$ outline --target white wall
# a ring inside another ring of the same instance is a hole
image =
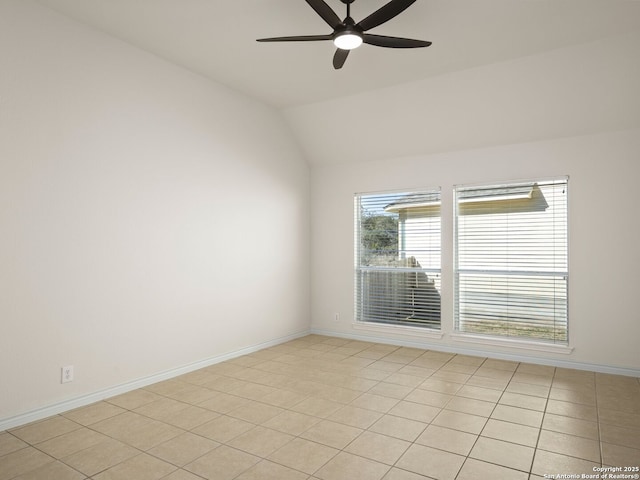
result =
[[[309,170],[279,112],[69,20],[28,0],[1,0],[0,5],[0,361],[0,420],[206,359],[303,332],[309,329]],[[75,365],[75,382],[60,385],[60,366]]]
[[[640,31],[633,31],[589,43],[426,79],[409,84],[285,110],[285,114],[312,163],[312,330],[379,340],[390,339],[430,347],[492,355],[526,357],[533,361],[611,370],[640,376],[638,294],[640,267],[640,251],[637,247],[640,230],[636,185],[640,172],[640,55]],[[571,353],[465,343],[451,335],[453,327],[453,185],[555,177],[569,174],[570,269],[569,312]],[[353,327],[353,193],[442,186],[442,250],[442,339],[359,329]],[[340,322],[334,322],[335,313],[340,313]]]
[[[640,267],[638,197],[637,180],[640,176],[640,128],[624,131],[440,154],[391,159],[367,163],[315,166],[312,170],[312,324],[314,331],[351,336],[392,339],[428,347],[495,355],[503,355],[562,365],[606,369],[613,366],[615,371],[640,375],[638,296]],[[544,178],[569,174],[569,239],[570,243],[569,320],[571,354],[528,351],[518,348],[463,343],[449,336],[453,328],[453,199],[452,188],[459,184]],[[353,328],[353,193],[360,192],[442,186],[443,261],[442,266],[442,339],[428,339],[402,334],[372,332]],[[334,312],[340,313],[340,322],[334,322]]]
[[[586,44],[576,45],[526,57],[428,78],[410,83],[319,103],[294,107],[285,111],[286,117],[303,145],[308,159],[312,164],[361,162],[519,143],[640,127],[640,96],[637,91],[640,80],[640,29]]]

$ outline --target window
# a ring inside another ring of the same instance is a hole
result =
[[[440,258],[441,254],[440,189],[418,192],[409,192],[374,194],[359,194],[355,196],[355,249],[356,321],[383,324],[440,328]]]
[[[486,186],[462,186],[455,189],[456,214],[455,323],[457,332],[507,337],[525,338],[531,340],[564,344],[568,343],[567,306],[568,278],[567,205],[567,178],[556,180]]]

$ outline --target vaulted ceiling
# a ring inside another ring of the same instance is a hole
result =
[[[335,48],[330,42],[258,43],[257,38],[291,35],[326,34],[331,30],[304,0],[36,0],[42,4],[141,49],[281,109],[308,162],[317,165],[385,159],[588,134],[619,129],[640,128],[640,0],[419,0],[398,16],[369,32],[433,41],[432,47],[416,49],[390,49],[364,45],[351,53],[344,68],[335,71],[331,64]],[[389,0],[355,0],[351,14],[357,22],[385,4]],[[343,18],[346,8],[340,0],[325,0]]]
[[[257,38],[274,36],[330,33],[330,29],[304,0],[38,0],[43,4],[161,57],[278,107],[286,107],[320,101],[418,80],[427,77],[516,58],[590,41],[638,28],[640,24],[640,0],[419,0],[400,15],[370,32],[428,40],[434,42],[430,48],[402,50],[364,46],[352,52],[343,70],[335,71],[330,64],[335,49],[330,42],[280,43],[263,44],[255,42]],[[356,0],[352,6],[352,16],[358,21],[385,4],[388,0]],[[339,0],[325,0],[343,18],[346,6]]]

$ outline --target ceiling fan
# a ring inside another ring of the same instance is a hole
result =
[[[432,42],[405,38],[371,34],[365,32],[390,20],[411,6],[417,0],[392,0],[356,24],[350,15],[350,7],[354,0],[341,0],[346,6],[347,14],[343,21],[337,15],[327,4],[324,0],[305,0],[315,11],[333,30],[332,34],[320,35],[288,36],[258,39],[258,42],[322,41],[331,39],[337,48],[333,58],[333,65],[336,70],[342,68],[351,50],[358,47],[363,43],[380,47],[395,48],[408,48],[429,47]]]

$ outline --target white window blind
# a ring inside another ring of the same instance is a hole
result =
[[[568,343],[568,307],[567,303],[568,283],[568,179],[563,178],[554,180],[486,186],[460,186],[455,189],[456,212],[455,323],[458,332],[520,338],[563,344]]]
[[[441,250],[440,189],[417,192],[404,192],[373,194],[356,194],[355,199],[355,301],[356,321],[383,324],[418,326],[432,328],[440,328],[440,294]]]

